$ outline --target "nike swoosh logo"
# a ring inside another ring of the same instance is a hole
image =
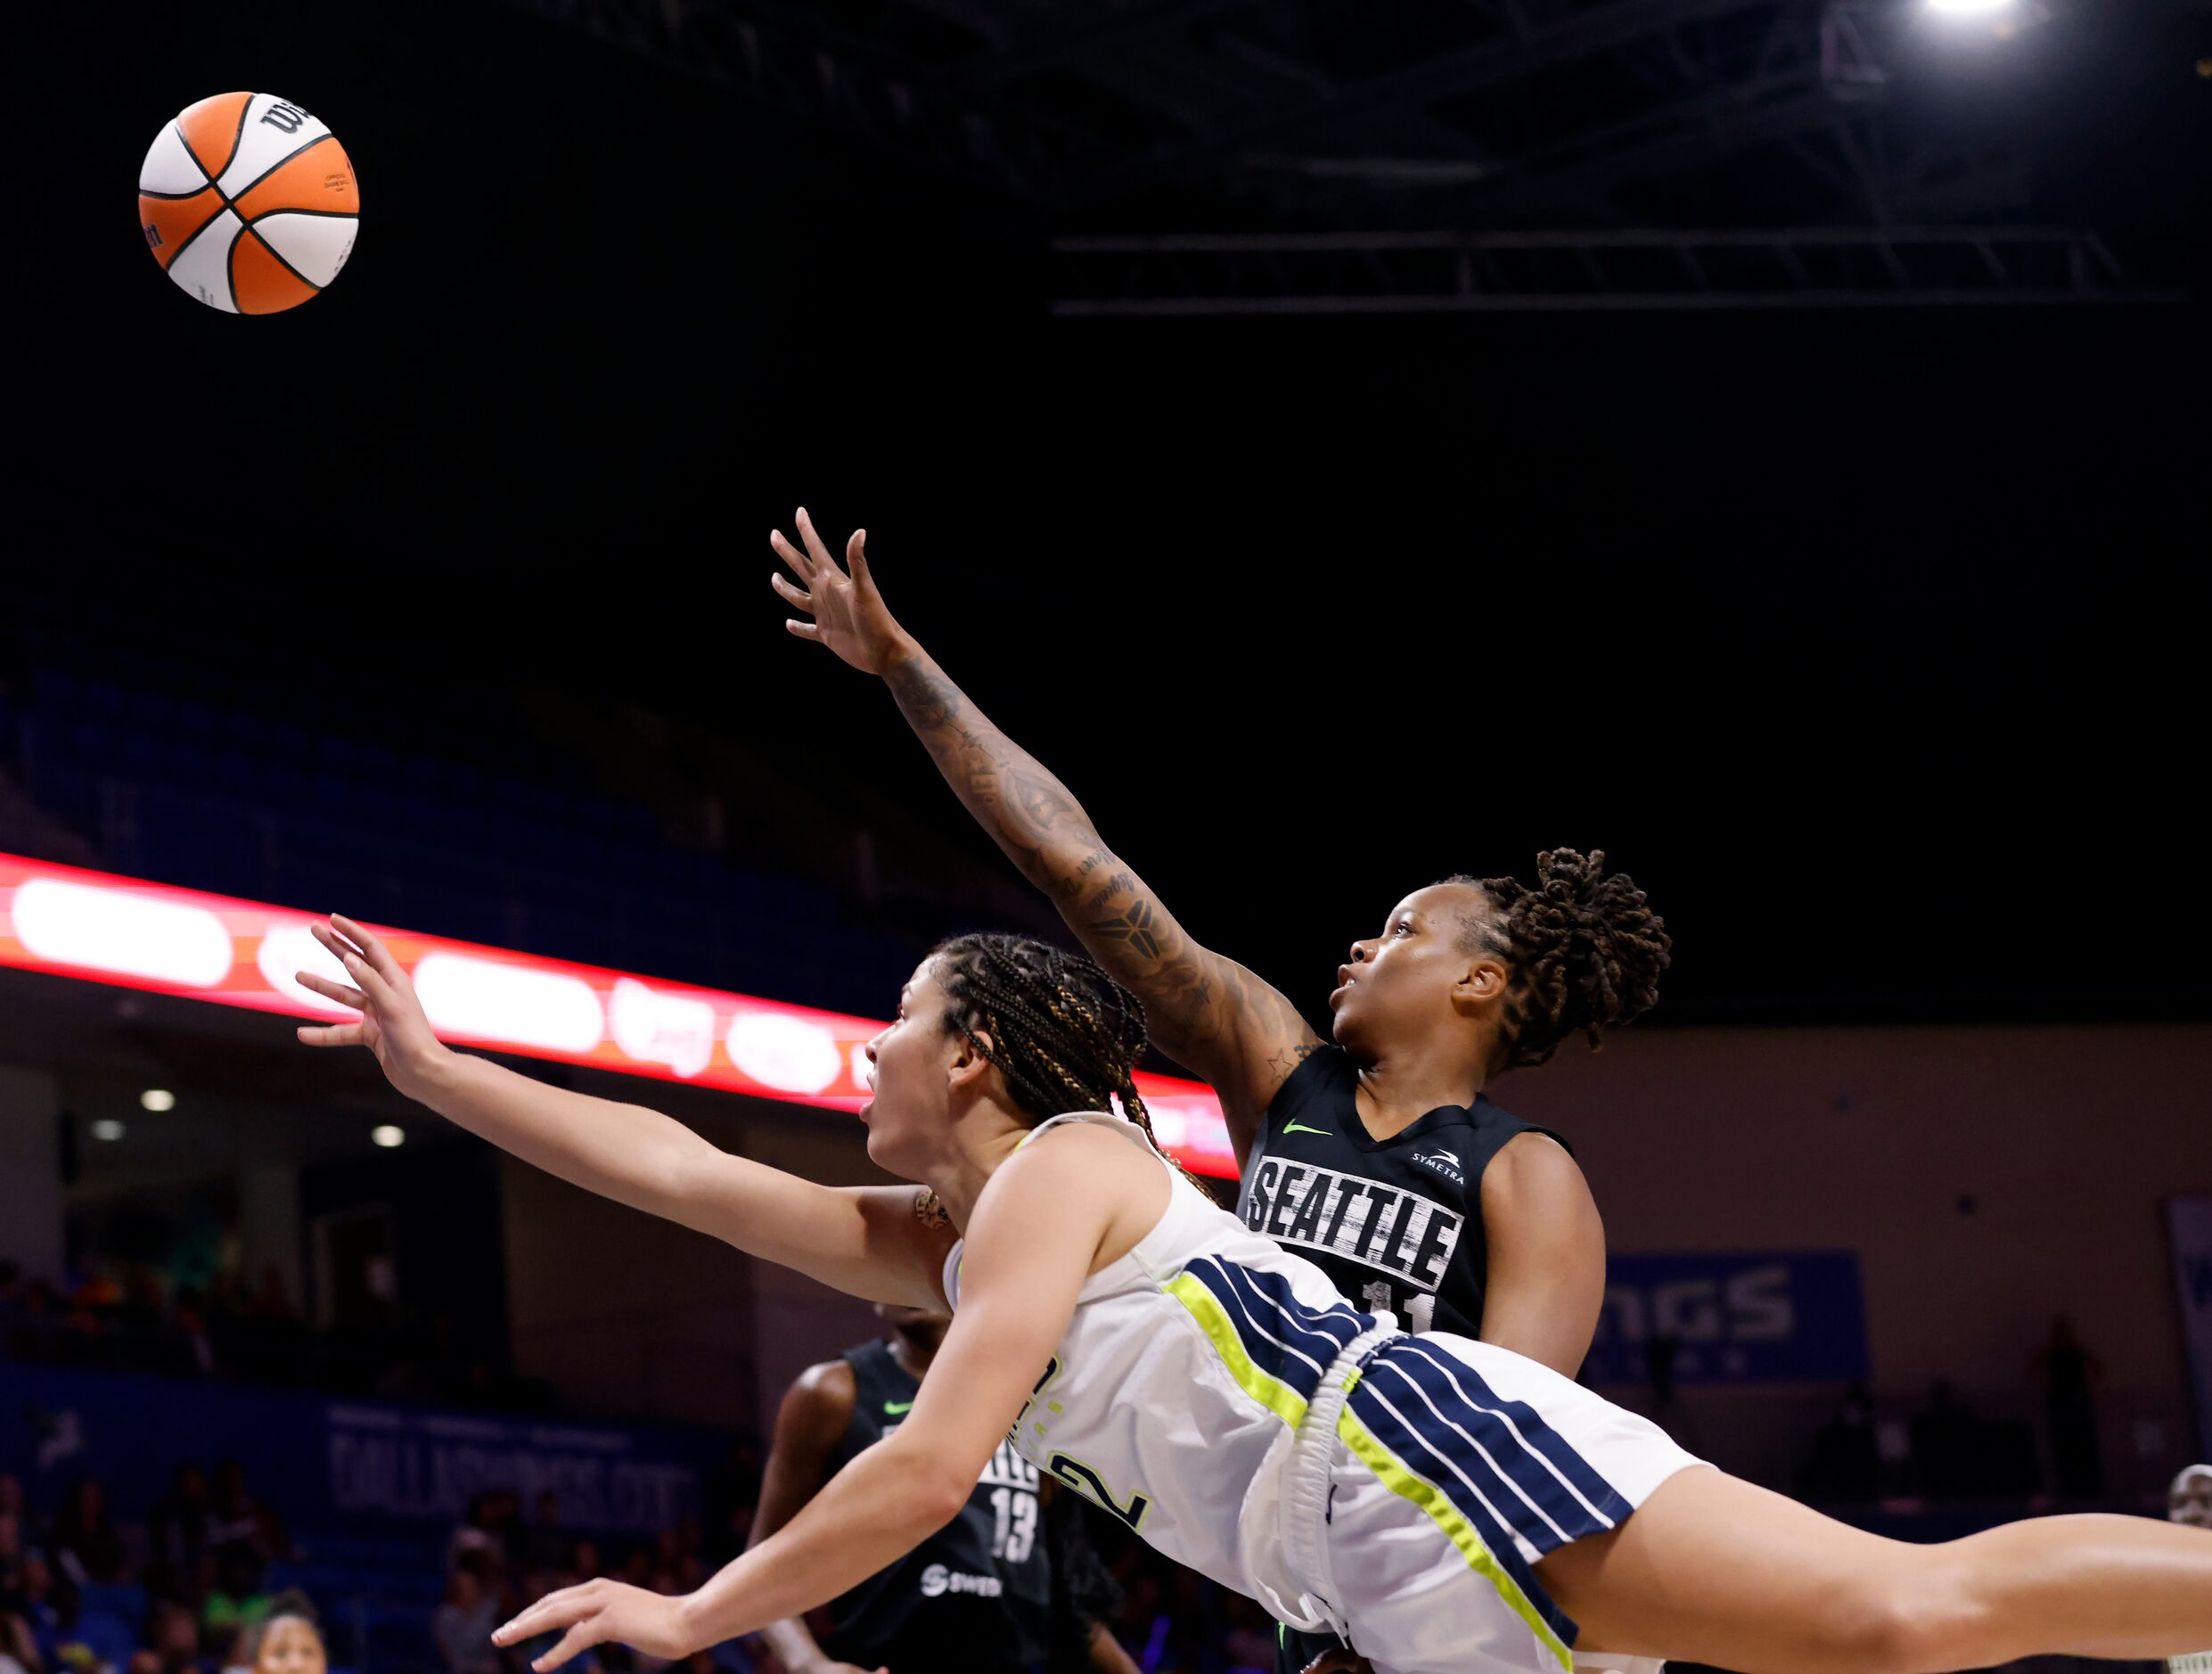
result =
[[[893,1402],[888,1401],[883,1404],[883,1409],[886,1415],[896,1416],[908,1412],[913,1407],[913,1402]]]
[[[1332,1130],[1323,1129],[1301,1124],[1294,1120],[1287,1123],[1283,1130],[1285,1134],[1297,1133],[1308,1133],[1324,1137],[1332,1137]]]

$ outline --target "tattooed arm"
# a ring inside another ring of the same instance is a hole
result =
[[[1246,968],[1197,944],[1138,875],[1106,845],[1088,815],[1061,783],[996,727],[891,617],[869,572],[861,530],[848,544],[848,575],[836,563],[802,508],[798,517],[804,551],[775,533],[771,542],[802,585],[774,577],[778,594],[811,620],[787,622],[791,632],[826,645],[852,665],[881,677],[954,792],[1027,878],[1048,895],[1092,956],[1143,1000],[1153,1038],[1164,1051],[1211,1084],[1220,1096],[1239,1160],[1247,1154],[1266,1109],[1290,1071],[1322,1043],[1287,999]]]

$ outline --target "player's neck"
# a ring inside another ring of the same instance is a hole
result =
[[[924,1376],[934,1360],[938,1342],[918,1342],[904,1332],[895,1333],[889,1342],[889,1348],[895,1362],[918,1382]]]
[[[1413,1050],[1382,1055],[1358,1066],[1361,1119],[1376,1137],[1389,1137],[1440,1106],[1471,1106],[1484,1089],[1481,1070],[1471,1066],[1458,1043],[1452,1043],[1453,1050]]]
[[[994,1171],[1018,1150],[1029,1131],[1027,1125],[1010,1114],[989,1106],[971,1112],[954,1126],[950,1145],[939,1160],[925,1171],[922,1183],[930,1187],[943,1204],[952,1225],[964,1235],[975,1204]]]

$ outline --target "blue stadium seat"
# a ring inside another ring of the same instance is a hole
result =
[[[50,729],[50,735],[59,739],[62,751],[80,772],[112,772],[118,751],[118,734],[102,720],[81,716],[68,726],[65,730]]]
[[[80,1589],[80,1612],[102,1614],[133,1625],[143,1621],[150,1604],[150,1596],[145,1587],[134,1583],[112,1583],[87,1582]]]
[[[113,1663],[119,1670],[127,1664],[137,1643],[135,1619],[126,1620],[106,1612],[86,1610],[81,1612],[72,1628],[62,1635],[64,1644],[73,1640],[89,1647],[99,1662]]]
[[[37,673],[35,687],[37,701],[41,707],[55,713],[68,713],[86,706],[84,690],[78,681],[66,672],[52,669],[42,669]]]
[[[267,730],[271,751],[284,759],[298,763],[305,763],[312,754],[312,741],[309,734],[304,727],[288,721],[278,720],[272,723]]]
[[[167,731],[174,725],[175,701],[165,693],[141,688],[129,688],[124,692],[127,713],[131,722],[139,726]]]
[[[103,680],[87,679],[80,684],[69,681],[66,676],[54,675],[52,678],[53,700],[61,706],[77,708],[85,712],[113,718],[122,715],[127,708],[126,696],[121,688]],[[41,699],[48,696],[45,683],[42,681]]]
[[[239,747],[251,752],[258,752],[267,747],[271,729],[259,717],[243,710],[229,710],[223,717],[223,731]]]

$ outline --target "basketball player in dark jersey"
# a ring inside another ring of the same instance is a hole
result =
[[[798,546],[775,531],[771,545],[798,579],[773,578],[778,595],[806,616],[785,626],[883,680],[960,800],[1028,878],[1048,895],[1094,958],[1143,1000],[1153,1041],[1217,1092],[1240,1163],[1245,1221],[1318,1263],[1357,1306],[1391,1310],[1410,1328],[1460,1331],[1575,1375],[1593,1337],[1605,1285],[1603,1228],[1581,1171],[1560,1137],[1509,1116],[1483,1094],[1487,1079],[1506,1070],[1544,1063],[1568,1037],[1626,1022],[1653,1003],[1670,941],[1629,877],[1604,872],[1602,854],[1542,854],[1537,885],[1463,875],[1411,892],[1392,907],[1379,934],[1355,941],[1331,998],[1333,1041],[1322,1041],[1287,998],[1236,962],[1196,943],[1149,887],[1108,846],[1065,785],[994,726],[890,615],[867,567],[864,530],[852,535],[841,570],[801,508]],[[1336,1647],[1335,1641],[1284,1635],[1277,1668],[1292,1674]]]
[[[804,1621],[786,1618],[762,1631],[789,1674],[1026,1674],[1059,1666],[1082,1667],[1091,1674],[1136,1674],[1134,1665],[1110,1633],[1068,1595],[1069,1557],[1081,1531],[1069,1524],[1075,1506],[1055,1506],[1048,1521],[1036,1470],[1003,1444],[960,1514],[922,1546],[833,1602],[826,1610],[832,1627],[819,1642]],[[950,1321],[946,1316],[918,1309],[877,1306],[891,1333],[805,1371],[781,1405],[750,1545],[758,1545],[787,1523],[849,1459],[895,1431],[913,1402]]]

